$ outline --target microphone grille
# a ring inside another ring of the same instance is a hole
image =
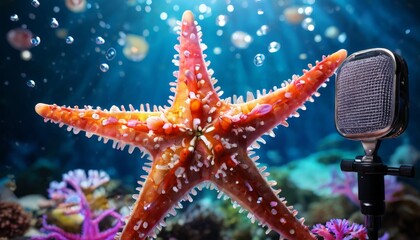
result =
[[[395,74],[394,59],[387,55],[381,54],[380,55],[372,56],[366,58],[354,59],[343,64],[337,76],[336,83],[336,125],[338,130],[342,135],[355,136],[366,136],[370,134],[376,135],[391,127],[394,116],[394,110],[393,106],[395,99],[394,93],[395,85]]]

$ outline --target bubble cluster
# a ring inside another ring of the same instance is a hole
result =
[[[59,24],[56,18],[51,18],[50,25],[51,28],[58,28],[59,26]]]
[[[216,19],[216,24],[221,27],[225,26],[228,20],[228,17],[225,15],[219,15]]]
[[[100,36],[98,36],[95,40],[96,44],[101,45],[105,43],[105,40]]]
[[[19,16],[16,14],[14,14],[10,16],[10,20],[14,22],[20,21],[19,20]]]
[[[235,47],[242,49],[244,49],[248,48],[248,47],[253,40],[252,35],[251,37],[248,33],[241,31],[235,31],[231,36],[231,41]]]
[[[113,60],[114,59],[116,55],[116,51],[115,48],[111,48],[113,47],[109,48],[105,54],[106,59],[109,61]]]
[[[68,44],[72,44],[74,42],[74,38],[71,36],[67,36],[66,39],[66,43]]]
[[[105,63],[100,64],[100,67],[99,67],[102,72],[107,72],[109,69],[109,65]]]
[[[312,15],[313,9],[311,6],[302,7],[294,6],[290,6],[292,7],[288,7],[283,11],[283,15],[284,19],[289,23],[294,24],[304,23],[301,21],[304,21],[305,17]]]
[[[254,65],[258,67],[262,66],[264,62],[265,58],[265,55],[263,54],[256,54],[254,58]]]
[[[256,31],[257,36],[261,36],[265,35],[269,32],[269,28],[268,25],[262,25],[257,31],[257,33]]]
[[[280,43],[279,43],[275,41],[271,42],[270,42],[268,47],[268,51],[271,53],[275,53],[275,52],[279,51],[281,46]]]
[[[314,31],[315,29],[315,24],[313,20],[313,19],[308,17],[303,20],[301,25],[303,29],[304,29],[308,31]]]

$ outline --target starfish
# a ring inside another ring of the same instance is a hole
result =
[[[257,97],[248,92],[246,101],[241,97],[235,97],[222,100],[220,88],[214,86],[213,70],[209,69],[203,53],[206,47],[201,41],[202,33],[191,11],[185,11],[178,29],[180,44],[175,46],[178,53],[173,61],[180,69],[174,73],[177,80],[170,84],[174,95],[168,100],[171,106],[150,108],[148,104],[140,106],[140,110],[136,110],[131,104],[128,109],[112,106],[109,111],[87,106],[83,108],[52,105],[38,103],[35,107],[36,112],[48,121],[68,126],[67,130],[77,133],[81,130],[85,131],[87,137],[97,135],[106,142],[112,138],[114,148],[123,149],[126,145],[131,154],[136,147],[150,155],[151,162],[147,162],[143,168],[147,173],[140,182],[139,194],[133,196],[136,200],[122,232],[117,236],[123,239],[143,239],[154,236],[165,224],[164,217],[176,214],[175,208],[182,207],[179,202],[190,199],[205,185],[215,188],[232,199],[233,203],[249,211],[248,217],[253,221],[258,220],[260,224],[277,232],[285,238],[302,240],[315,238],[303,223],[303,219],[296,219],[297,211],[291,206],[286,206],[286,200],[278,197],[279,189],[274,189],[275,182],[266,180],[268,175],[264,167],[258,168],[257,157],[251,149],[259,147],[257,140],[263,142],[262,134],[275,135],[271,130],[279,125],[287,126],[286,120],[292,116],[298,116],[297,109],[305,109],[304,102],[313,100],[312,96],[319,96],[318,89],[331,77],[347,55],[346,50],[340,50],[326,57],[314,66],[308,65],[310,70],[303,70],[303,75],[283,83],[282,87],[267,91],[257,92]]]

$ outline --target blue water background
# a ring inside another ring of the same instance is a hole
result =
[[[168,105],[169,83],[174,80],[172,72],[178,69],[172,63],[177,36],[167,21],[161,19],[161,12],[168,13],[168,19],[180,20],[183,11],[189,9],[193,11],[203,31],[203,41],[208,46],[207,57],[224,93],[223,97],[246,95],[247,91],[270,89],[295,74],[301,74],[308,64],[320,60],[322,56],[343,48],[350,53],[368,48],[383,47],[396,52],[404,57],[408,63],[411,101],[409,127],[400,138],[383,142],[380,153],[385,162],[400,144],[409,142],[420,150],[420,82],[420,69],[416,66],[420,60],[420,21],[418,13],[419,1],[314,1],[218,1],[89,1],[90,8],[82,13],[74,13],[65,8],[64,1],[40,0],[41,5],[36,9],[28,1],[8,1],[0,2],[0,159],[2,175],[28,173],[38,165],[55,170],[39,178],[47,182],[70,169],[81,168],[103,169],[128,184],[133,184],[142,172],[141,167],[144,161],[137,150],[132,154],[112,149],[111,143],[105,144],[96,141],[96,136],[89,140],[83,134],[75,135],[50,123],[46,124],[34,111],[35,104],[41,102],[75,106],[93,105],[104,108],[132,104],[137,107],[142,103]],[[326,88],[320,90],[321,96],[313,103],[307,103],[307,111],[300,111],[301,117],[289,119],[290,128],[278,127],[275,139],[267,138],[268,143],[260,149],[261,161],[269,165],[282,165],[320,150],[320,141],[336,132],[334,122],[334,80]],[[20,52],[12,48],[6,41],[6,31],[24,25],[42,39],[40,45],[31,49],[32,59],[28,61],[21,60]],[[144,35],[150,47],[148,54],[143,61],[135,62],[128,59],[122,54],[123,47],[118,42],[121,33]],[[285,20],[282,12],[288,7],[311,7],[312,13],[305,17],[312,18],[316,28],[310,32],[299,24],[292,24]],[[238,31],[248,32],[254,39],[247,49],[236,49],[230,39],[233,32]],[[73,44],[66,44],[64,39],[57,37],[56,30],[49,27],[52,16],[75,40]],[[332,26],[337,27],[342,39],[325,37],[325,29]],[[271,41],[279,42],[281,46],[279,52],[271,53],[266,49]],[[113,46],[117,53],[116,58],[108,62],[104,53]],[[259,53],[266,55],[263,64],[259,67],[254,64],[254,56]],[[215,21],[219,15],[227,15],[227,26],[218,26]],[[341,145],[348,149],[358,149],[359,143],[347,140]],[[268,25],[269,31],[260,37],[256,32],[263,25]],[[94,39],[100,35],[107,41],[102,45],[97,45]],[[101,72],[99,65],[106,62],[110,68],[107,72]],[[19,14],[20,21],[13,22],[9,19],[12,14]],[[203,3],[207,6],[207,13],[200,12]],[[29,80],[36,82],[33,88],[26,85]],[[214,54],[214,48],[221,48],[221,54]],[[228,12],[228,5],[233,5],[234,11]],[[221,36],[216,35],[218,30],[224,31]]]

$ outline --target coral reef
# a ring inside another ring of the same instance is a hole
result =
[[[300,189],[310,191],[319,196],[327,196],[331,195],[330,189],[324,187],[324,185],[332,181],[332,172],[337,171],[339,160],[353,156],[352,152],[345,151],[334,149],[330,150],[327,150],[314,153],[304,158],[295,160],[286,165],[273,170],[271,173],[276,174],[277,171],[285,171],[287,175],[288,181]],[[277,179],[274,179],[278,182],[281,182]]]
[[[359,213],[359,218],[360,215],[358,207],[348,201],[345,197],[341,196],[335,197],[323,197],[316,201],[312,201],[309,205],[307,212],[305,214],[306,224],[311,225],[316,223],[325,222],[330,219],[337,218],[348,218],[354,214],[352,213]]]
[[[10,202],[0,201],[0,238],[4,237],[6,238],[13,238],[23,236],[30,226],[31,217],[30,214],[26,213],[23,209],[18,203]]]
[[[359,205],[358,192],[358,187],[357,174],[349,172],[343,172],[333,171],[332,174],[331,181],[321,187],[330,188],[333,194],[338,195],[342,195],[346,197],[353,203],[356,205]],[[384,178],[385,184],[385,201],[394,201],[394,194],[402,189],[402,185],[397,181],[397,177],[395,176],[386,175]]]
[[[383,218],[383,229],[389,234],[390,240],[406,240],[419,239],[420,233],[420,194],[418,190],[414,188],[404,185],[403,189],[395,194],[393,200],[388,202],[387,201],[386,212]]]
[[[51,182],[48,192],[55,208],[49,216],[55,216],[52,220],[56,223],[55,225],[49,224],[47,215],[43,215],[42,230],[48,235],[32,238],[35,239],[48,239],[52,238],[61,240],[62,239],[74,240],[79,239],[113,239],[115,235],[122,225],[121,215],[113,210],[108,208],[108,204],[104,195],[98,194],[100,187],[109,181],[109,176],[105,172],[90,170],[87,175],[85,171],[78,169],[64,174],[62,182]],[[100,224],[109,219],[113,219],[113,225],[101,229]],[[80,227],[80,230],[76,227]]]
[[[364,226],[354,223],[350,224],[349,220],[343,219],[332,219],[324,224],[326,225],[317,224],[313,227],[311,231],[325,240],[347,240],[354,239],[363,240],[367,239],[367,232]]]
[[[206,239],[219,240],[223,239],[224,221],[219,211],[213,211],[218,206],[211,206],[211,204],[206,204],[201,201],[188,207],[188,209],[182,214],[178,215],[178,217],[172,221],[168,221],[167,227],[162,230],[158,235],[157,239],[199,240]]]

